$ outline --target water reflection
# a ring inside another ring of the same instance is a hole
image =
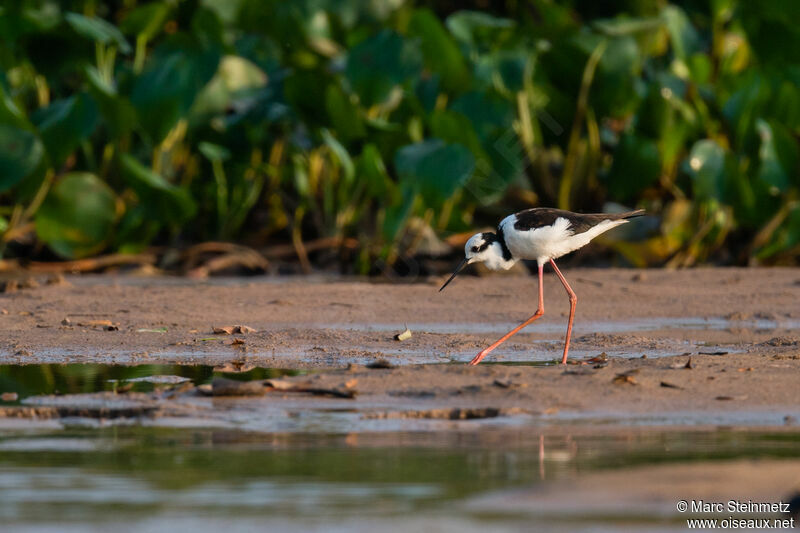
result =
[[[466,515],[478,518],[488,527],[501,530],[517,521],[520,513],[541,513],[554,528],[559,520],[572,520],[581,513],[567,500],[562,508],[535,506],[563,489],[563,484],[612,475],[624,500],[626,473],[630,471],[632,491],[637,474],[666,466],[699,473],[723,465],[759,460],[766,475],[774,476],[773,463],[783,461],[789,470],[800,464],[800,432],[712,431],[685,432],[630,430],[603,433],[537,432],[530,430],[501,430],[488,436],[485,432],[456,432],[339,435],[331,434],[263,434],[211,429],[169,429],[132,426],[95,430],[73,429],[57,432],[0,434],[0,522],[12,526],[99,525],[117,522],[133,523],[144,519],[168,529],[202,517],[226,518],[233,528],[259,520],[272,525],[346,520],[354,526],[389,525],[407,513],[443,530],[456,529]],[[611,527],[604,516],[600,522],[569,525],[572,531]],[[655,516],[643,525],[665,527],[664,517]],[[513,501],[527,498],[531,501],[515,508]],[[584,501],[582,509],[592,509],[592,501]]]
[[[0,392],[17,392],[19,400],[35,395],[48,394],[74,394],[116,390],[120,386],[129,385],[129,390],[140,392],[148,392],[161,385],[170,386],[179,380],[174,378],[185,378],[197,384],[209,383],[214,376],[222,376],[233,379],[246,380],[268,379],[288,375],[297,375],[304,371],[270,368],[254,368],[245,372],[224,372],[214,366],[204,365],[118,365],[96,364],[35,364],[33,365],[0,365]],[[9,405],[15,402],[0,402],[0,405]]]

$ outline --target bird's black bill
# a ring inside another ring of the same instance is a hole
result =
[[[450,277],[439,290],[440,293],[456,276],[468,263],[468,260],[465,258],[458,266]]]

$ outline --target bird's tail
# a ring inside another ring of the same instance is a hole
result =
[[[615,218],[622,219],[628,219],[646,215],[645,209],[639,209],[634,211],[622,213],[617,214]]]

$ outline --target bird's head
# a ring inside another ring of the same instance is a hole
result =
[[[473,235],[465,245],[465,259],[460,263],[451,276],[440,289],[441,292],[456,276],[463,268],[470,264],[478,262],[483,262],[490,270],[498,270],[511,268],[515,262],[513,259],[505,259],[502,246],[497,235],[491,232],[486,232]]]

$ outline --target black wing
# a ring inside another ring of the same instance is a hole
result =
[[[525,231],[545,226],[550,226],[559,218],[564,218],[570,222],[569,228],[573,234],[578,234],[587,231],[601,222],[607,220],[617,220],[630,218],[643,215],[645,210],[639,210],[625,213],[607,214],[581,214],[563,210],[551,208],[533,208],[517,213],[514,228],[520,231]]]

